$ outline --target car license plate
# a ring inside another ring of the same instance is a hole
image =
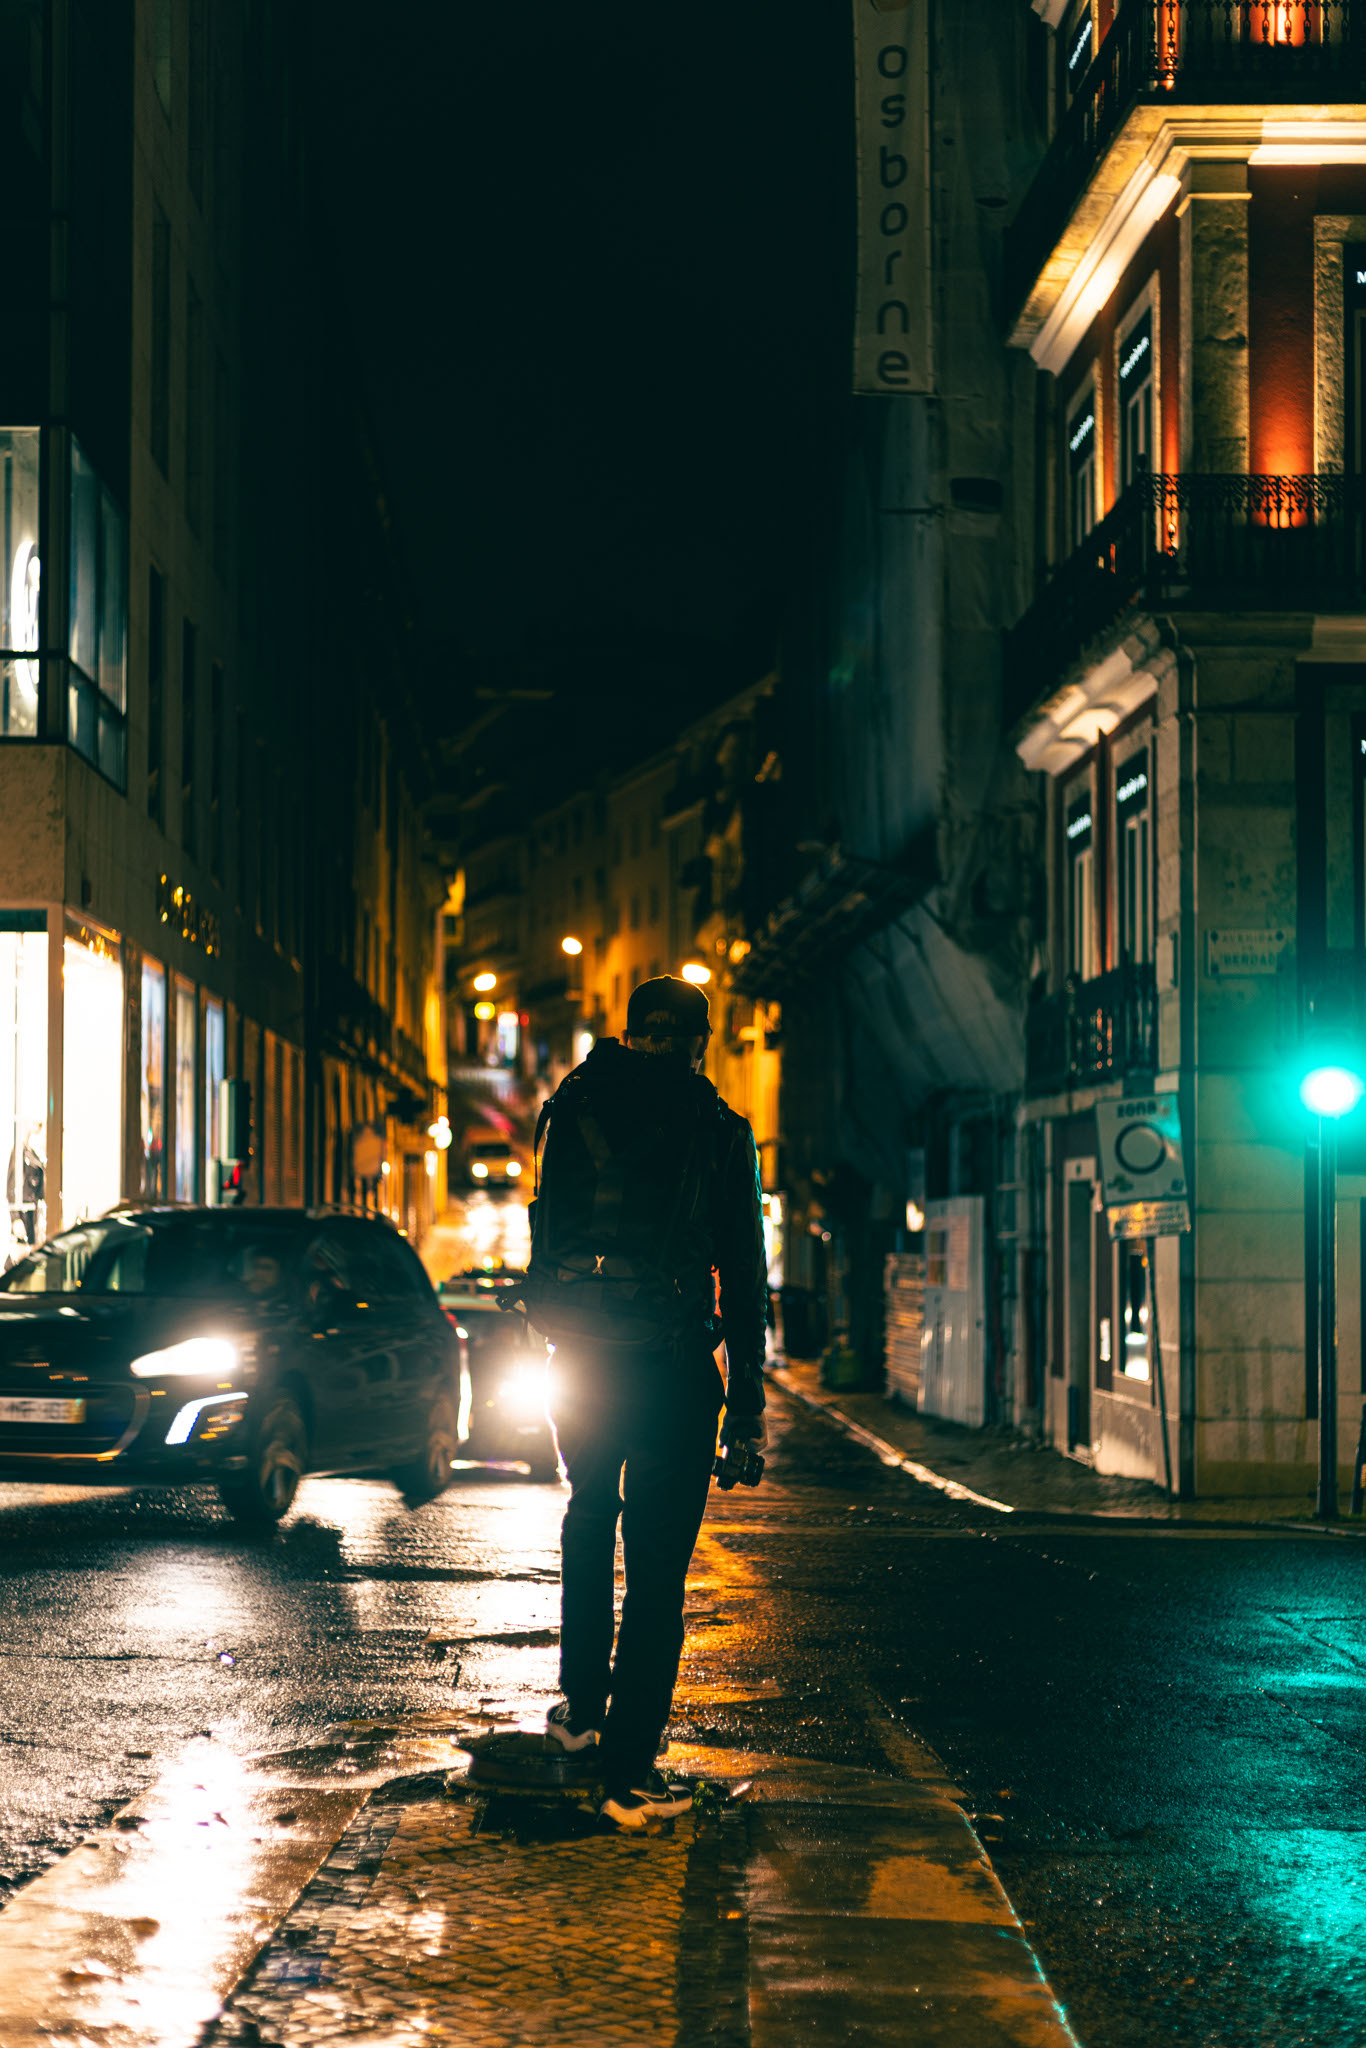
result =
[[[0,1422],[13,1422],[43,1424],[78,1424],[85,1420],[86,1404],[85,1399],[0,1396]]]

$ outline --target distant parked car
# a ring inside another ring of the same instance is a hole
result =
[[[527,1463],[532,1480],[548,1481],[558,1477],[558,1452],[547,1411],[547,1347],[521,1311],[499,1308],[498,1299],[515,1291],[525,1276],[502,1269],[492,1273],[477,1269],[453,1275],[440,1285],[437,1295],[462,1345],[461,1453],[473,1461]]]
[[[52,1480],[67,1484],[179,1484],[211,1478],[232,1514],[246,1524],[271,1524],[288,1512],[303,1475],[385,1470],[411,1503],[433,1498],[449,1483],[458,1437],[460,1346],[415,1253],[385,1219],[289,1209],[128,1207],[69,1230],[40,1246],[0,1277],[0,1479]]]
[[[485,1186],[510,1183],[520,1178],[523,1169],[512,1145],[505,1140],[480,1138],[470,1141],[466,1147],[466,1158],[469,1176],[472,1184]]]

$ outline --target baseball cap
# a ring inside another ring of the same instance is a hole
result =
[[[709,1002],[703,991],[692,983],[675,976],[660,976],[642,982],[632,992],[628,1003],[626,1029],[628,1037],[693,1037],[710,1032]]]

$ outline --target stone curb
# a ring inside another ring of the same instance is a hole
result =
[[[1343,1520],[1333,1523],[1283,1517],[1226,1519],[1175,1513],[1150,1514],[1114,1506],[1101,1511],[1038,1508],[986,1495],[933,1470],[844,1411],[835,1395],[812,1393],[785,1367],[769,1367],[766,1377],[788,1396],[844,1434],[870,1448],[886,1466],[903,1470],[908,1476],[958,1502],[980,1506],[1002,1515],[1018,1515],[1028,1522],[1067,1527],[1112,1528],[1126,1525],[1173,1534],[1250,1532],[1324,1536],[1352,1540],[1366,1539],[1366,1523]]]
[[[201,2048],[316,2048],[336,2040],[408,2048],[436,2038],[488,2048],[557,2048],[606,2041],[760,2048],[914,2038],[949,2048],[1077,2048],[984,1850],[930,1755],[908,1737],[914,1779],[793,1760],[764,1759],[744,1781],[715,1772],[716,1754],[684,1749],[678,1758],[718,1790],[703,1810],[640,1836],[603,1831],[570,1799],[513,1795],[467,1781],[443,1795],[428,1781],[374,1792],[254,1964]]]

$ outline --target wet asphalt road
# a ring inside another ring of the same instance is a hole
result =
[[[718,1743],[887,1767],[879,1710],[928,1739],[951,1767],[1084,2048],[1164,2043],[1193,2048],[1357,2048],[1366,2037],[1366,1580],[1366,1548],[1350,1540],[1029,1523],[963,1511],[780,1401],[771,1481],[756,1495],[717,1501],[706,1543],[743,1584],[748,1676],[776,1680],[776,1696],[684,1712],[677,1732]],[[0,1879],[21,1880],[196,1742],[255,1752],[311,1739],[330,1721],[533,1700],[554,1686],[558,1488],[470,1473],[440,1501],[410,1515],[381,1482],[310,1482],[294,1519],[274,1541],[244,1543],[208,1495],[0,1493]],[[423,1649],[431,1631],[453,1643],[442,1662]]]

